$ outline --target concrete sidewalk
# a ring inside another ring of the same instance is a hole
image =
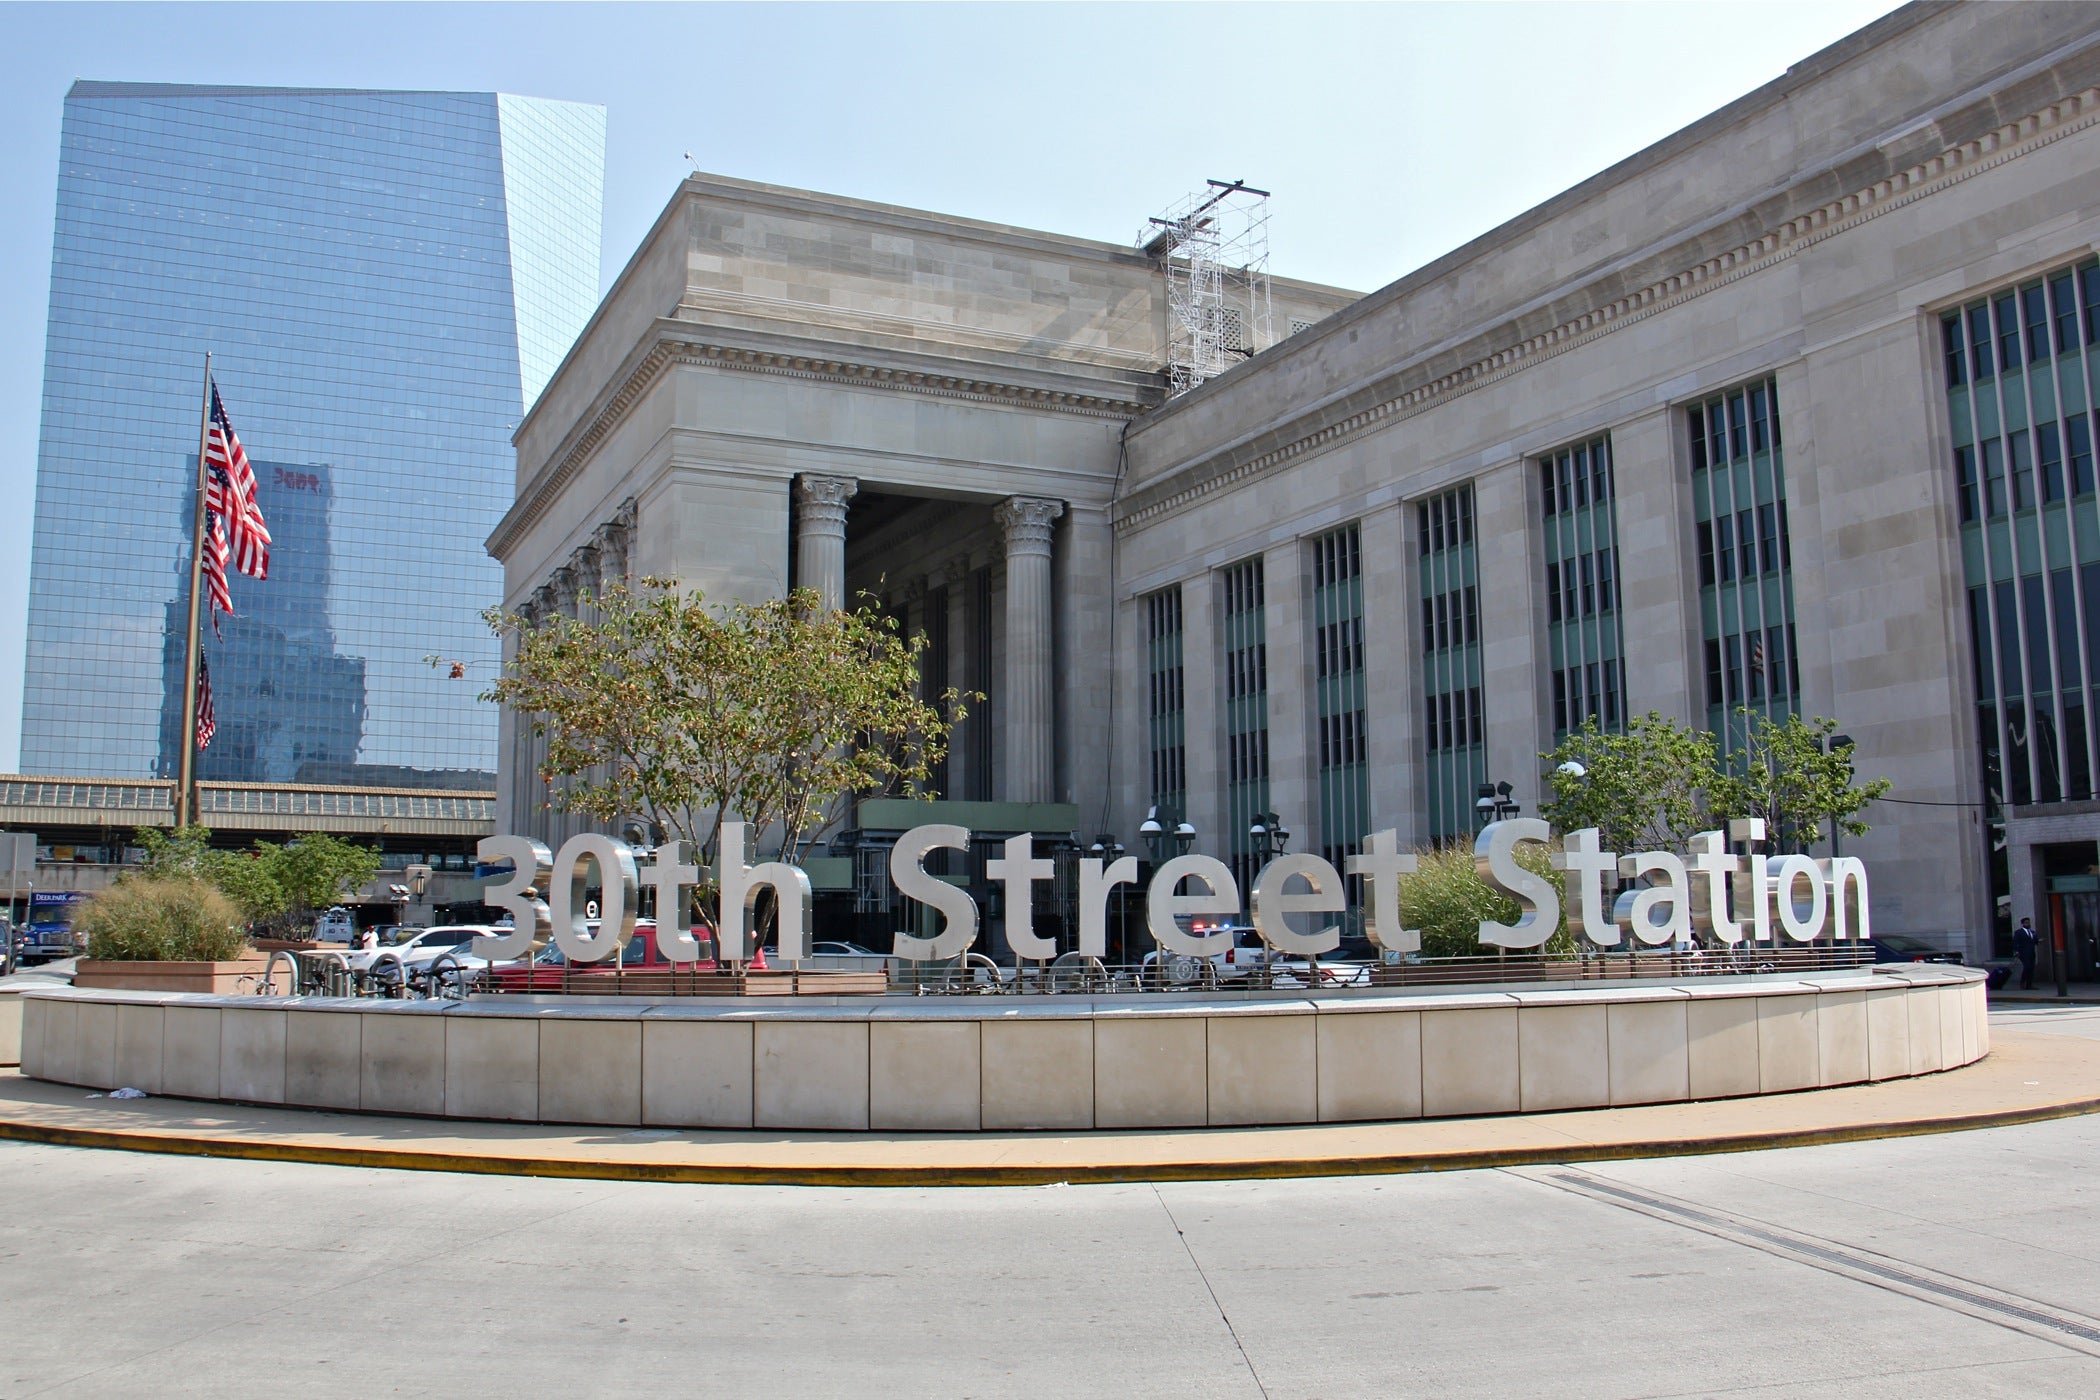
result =
[[[1975,1065],[1915,1079],[1731,1100],[1497,1117],[1270,1128],[1085,1133],[794,1133],[569,1127],[324,1113],[157,1098],[118,1102],[83,1090],[0,1073],[0,1139],[202,1156],[524,1176],[750,1184],[930,1186],[1262,1178],[1432,1171],[1742,1151],[2001,1126],[2100,1111],[2100,1040],[1998,1031],[1989,1057]]]
[[[2059,996],[2055,981],[2038,978],[2036,987],[2024,991],[2015,982],[1987,993],[1991,1005],[2010,1005],[2037,1002],[2043,1003],[2100,1005],[2100,983],[2074,982],[2069,984],[2067,996]]]

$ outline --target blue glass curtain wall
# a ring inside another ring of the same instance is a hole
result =
[[[145,778],[172,773],[179,761],[182,649],[202,367],[207,347],[227,409],[258,472],[261,505],[276,534],[269,580],[232,579],[236,618],[205,634],[219,730],[199,769],[210,780],[479,787],[494,781],[496,709],[423,661],[431,653],[468,662],[468,675],[485,680],[498,654],[478,612],[500,600],[501,572],[482,544],[511,501],[515,460],[508,440],[524,406],[513,246],[534,247],[532,334],[541,345],[574,337],[596,300],[598,174],[534,159],[538,129],[506,132],[494,94],[312,92],[79,84],[65,103],[32,550],[21,763],[27,771]],[[602,144],[602,109],[547,103],[566,148]],[[532,215],[513,217],[505,176],[533,168]]]

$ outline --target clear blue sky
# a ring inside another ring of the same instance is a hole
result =
[[[1038,5],[0,5],[0,49],[14,56],[0,98],[0,183],[12,205],[0,227],[0,494],[0,764],[16,765],[27,574],[62,95],[74,79],[495,91],[602,103],[609,113],[603,278],[609,284],[686,171],[685,151],[706,171],[1119,242],[1206,177],[1243,178],[1274,193],[1270,234],[1274,272],[1368,291],[1384,284],[1784,72],[1786,67],[1895,7],[1886,0],[1754,4]]]

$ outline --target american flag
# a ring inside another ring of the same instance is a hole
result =
[[[240,573],[258,579],[267,579],[271,538],[256,498],[257,481],[214,384],[211,391],[210,425],[205,449],[210,483],[206,507],[221,518],[233,563]]]
[[[207,749],[215,732],[215,715],[207,661],[200,649],[198,657],[198,686],[195,739],[197,748],[200,752]]]
[[[225,568],[230,551],[221,516],[207,505],[206,532],[201,555],[201,573],[211,610],[210,616],[214,634],[218,636],[218,613],[223,612],[231,616],[233,611]]]

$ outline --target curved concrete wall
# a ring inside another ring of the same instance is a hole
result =
[[[1310,1123],[1556,1110],[1772,1093],[1925,1074],[1973,1062],[1988,1052],[1984,979],[1972,970],[1908,965],[1786,980],[1722,979],[1661,986],[1619,982],[1574,989],[1371,992],[1307,998],[934,998],[782,1007],[738,1001],[659,1003],[496,1000],[458,1004],[49,990],[23,996],[23,1071],[38,1078],[103,1089],[129,1085],[157,1094],[377,1113],[610,1125],[821,1130],[1060,1130]]]

